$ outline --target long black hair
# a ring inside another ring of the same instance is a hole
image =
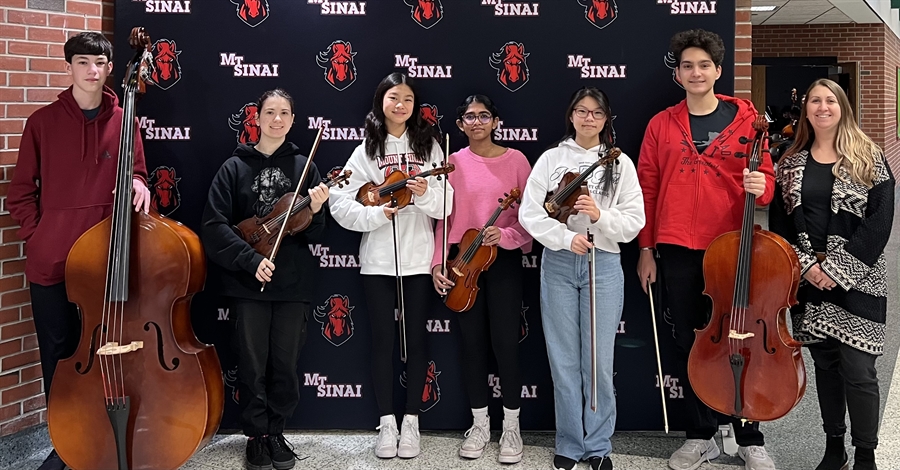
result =
[[[566,111],[566,131],[560,142],[575,137],[575,128],[572,119],[575,107],[583,98],[590,97],[597,101],[602,111],[606,116],[606,121],[599,134],[601,146],[601,151],[609,152],[614,147],[616,135],[613,126],[613,116],[607,95],[595,87],[583,87],[573,94]],[[618,163],[618,158],[607,162],[604,166],[604,170],[601,179],[601,196],[609,196],[612,192],[615,181],[614,168]]]
[[[411,111],[412,115],[406,121],[406,131],[413,153],[423,160],[428,161],[436,136],[433,127],[422,118],[420,109],[421,101],[414,82],[405,74],[395,71],[383,79],[377,87],[373,100],[373,105],[365,120],[365,147],[367,155],[373,160],[378,156],[384,156],[387,137],[387,129],[385,125],[385,117],[383,109],[383,101],[386,94],[391,88],[403,84],[409,86],[413,93],[414,101]]]
[[[285,99],[289,104],[290,110],[293,115],[294,113],[294,100],[284,89],[280,88],[276,88],[265,92],[261,95],[257,102],[258,109],[261,113],[264,104],[267,99],[276,97],[280,97]]]
[[[485,95],[479,94],[474,94],[467,97],[457,109],[457,121],[463,122],[463,117],[466,113],[468,107],[474,103],[478,103],[483,105],[491,115],[493,120],[495,118],[500,118],[500,114],[498,109],[490,98]],[[494,142],[494,134],[492,129],[489,134],[491,141]],[[460,130],[461,133],[465,134],[464,131]]]

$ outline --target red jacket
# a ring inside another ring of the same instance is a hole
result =
[[[58,100],[34,112],[28,119],[22,136],[15,173],[10,185],[6,203],[11,215],[21,226],[18,234],[26,243],[26,275],[29,281],[41,285],[52,285],[63,281],[66,258],[75,241],[87,230],[111,214],[123,112],[112,89],[104,88],[100,112],[94,119],[88,121],[75,100],[71,87],[58,95]],[[135,132],[134,176],[147,182],[147,174],[140,132]]]
[[[742,136],[752,140],[756,133],[752,125],[757,116],[757,112],[750,101],[723,95],[715,95],[720,100],[736,104],[738,108],[735,118],[706,149],[702,154],[698,154],[692,139],[686,100],[659,113],[651,119],[645,132],[637,167],[638,178],[643,191],[646,222],[638,237],[640,247],[654,247],[659,243],[673,244],[693,249],[705,250],[714,238],[726,232],[740,229],[743,217],[745,197],[742,172],[747,165],[747,159],[734,157],[735,152],[749,153],[751,144],[741,144],[738,139]],[[765,206],[772,200],[775,186],[771,157],[764,151],[759,169],[766,177],[766,190],[756,203]]]

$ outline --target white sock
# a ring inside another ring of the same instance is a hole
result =
[[[520,409],[516,409],[514,410],[503,407],[504,415],[504,419],[507,420],[518,420]]]
[[[488,418],[488,407],[485,407],[481,408],[472,408],[473,417],[475,422]]]

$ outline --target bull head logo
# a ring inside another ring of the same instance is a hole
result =
[[[356,81],[356,70],[353,58],[357,53],[352,51],[352,47],[350,42],[341,40],[336,40],[329,45],[326,49],[318,54],[316,61],[321,68],[325,69],[324,78],[329,84],[339,91],[342,91]]]
[[[441,396],[440,387],[436,379],[442,372],[436,369],[436,365],[434,361],[429,361],[426,373],[425,381],[422,394],[422,401],[420,408],[420,412],[426,412],[435,406],[440,400]],[[402,372],[399,380],[403,387],[408,387],[408,383],[407,372]]]
[[[229,125],[232,130],[236,131],[236,138],[238,143],[247,144],[258,142],[260,135],[260,129],[257,118],[258,108],[257,103],[253,102],[244,105],[241,110],[234,114],[229,118]]]
[[[351,315],[352,311],[355,307],[350,305],[348,296],[339,294],[332,294],[324,303],[316,309],[315,320],[322,324],[321,330],[323,337],[335,346],[340,346],[352,337],[354,331],[354,327]]]
[[[527,66],[526,60],[530,53],[525,53],[523,44],[511,41],[501,47],[499,51],[492,54],[489,60],[491,67],[497,70],[497,78],[500,83],[510,91],[514,92],[518,90],[527,83],[529,76],[529,70]]]
[[[440,120],[443,116],[439,114],[437,106],[430,104],[424,103],[420,105],[420,115],[425,122],[433,127],[436,134],[438,142],[442,143],[443,133],[440,126]]]
[[[236,14],[244,23],[251,27],[256,27],[269,17],[269,8],[267,0],[230,0],[233,4],[237,5]]]
[[[178,182],[181,178],[177,177],[175,169],[167,166],[159,166],[151,174],[149,179],[151,195],[151,207],[162,216],[168,216],[174,212],[180,205],[180,201],[181,197],[178,188]]]
[[[672,79],[679,87],[684,88],[682,84],[678,81],[676,73],[678,66],[677,60],[672,52],[668,52],[664,58],[664,62],[666,66],[672,70]]]
[[[419,25],[426,29],[430,28],[439,22],[443,17],[443,9],[441,0],[404,0],[405,4],[411,7],[411,16]]]
[[[153,63],[151,67],[150,79],[157,86],[162,89],[169,89],[179,81],[181,77],[181,70],[178,58],[181,52],[177,47],[174,40],[160,39],[155,42],[152,47]]]
[[[525,306],[523,302],[521,309],[520,320],[520,336],[519,343],[525,340],[528,335],[529,331],[529,326],[525,314],[529,307]]]
[[[592,24],[598,28],[603,29],[614,21],[618,15],[617,6],[614,0],[578,0],[579,4],[585,7],[585,18]]]
[[[231,389],[231,397],[235,404],[239,404],[239,395],[240,389],[237,372],[238,372],[237,365],[233,368],[228,370],[224,373],[224,381],[227,386]]]

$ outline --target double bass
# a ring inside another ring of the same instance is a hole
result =
[[[688,376],[696,396],[713,410],[746,421],[770,421],[783,417],[799,402],[805,392],[806,376],[800,343],[791,337],[786,321],[786,310],[797,303],[796,296],[800,278],[799,261],[792,247],[782,237],[754,226],[756,196],[748,192],[745,197],[744,212],[741,230],[726,233],[713,240],[706,251],[703,261],[705,292],[712,300],[713,307],[711,319],[705,328],[698,330],[688,361]],[[767,139],[767,121],[760,115],[753,125],[757,132],[752,142],[748,168],[753,172],[758,169]],[[741,137],[741,143],[747,143],[746,137]]]
[[[224,399],[223,374],[214,348],[198,341],[191,327],[190,306],[192,296],[204,287],[206,267],[204,254],[198,236],[180,223],[154,213],[135,212],[131,207],[135,122],[135,95],[142,84],[142,70],[151,60],[149,39],[141,28],[133,28],[129,42],[138,50],[126,69],[122,124],[112,214],[78,238],[66,259],[65,276],[68,297],[81,311],[82,331],[75,355],[58,363],[50,391],[47,416],[50,437],[61,459],[74,470],[98,470],[177,469],[211,440],[221,421]]]

